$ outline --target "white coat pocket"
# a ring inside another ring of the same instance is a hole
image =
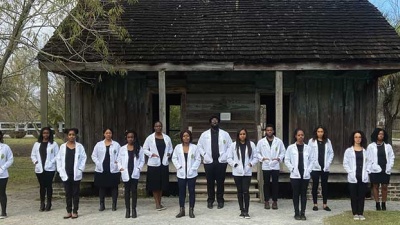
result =
[[[43,172],[42,165],[40,163],[36,163],[38,164],[35,164],[35,173],[42,173]]]
[[[276,160],[272,160],[269,164],[269,165],[271,169],[275,168],[277,164],[278,164],[280,163]]]
[[[181,167],[183,168],[178,169],[177,174],[178,172],[178,177],[183,178],[185,178],[185,168]]]
[[[351,183],[357,183],[357,180],[353,172],[352,172],[348,174],[348,181]]]
[[[381,167],[377,164],[373,163],[375,164],[372,164],[372,171],[370,172],[376,173],[380,173],[382,171]]]
[[[203,162],[204,160],[204,163],[208,164],[213,162],[213,161],[210,155],[209,154],[205,154],[204,157]]]

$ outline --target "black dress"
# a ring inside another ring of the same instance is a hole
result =
[[[94,182],[95,186],[102,188],[110,188],[118,186],[120,182],[120,173],[111,173],[110,170],[110,156],[109,152],[110,146],[106,146],[106,152],[105,157],[103,163],[103,173],[95,172]]]
[[[381,168],[383,170],[379,173],[371,173],[370,175],[370,179],[371,183],[378,184],[389,184],[390,180],[390,175],[386,174],[386,166],[387,162],[386,157],[385,147],[384,143],[381,145],[377,145],[377,150],[378,164]]]
[[[164,139],[155,139],[159,157],[160,157],[161,165],[157,167],[153,166],[148,166],[147,173],[146,188],[149,192],[162,190],[165,194],[168,190],[169,184],[169,167],[162,164],[162,161],[166,147],[166,145]]]

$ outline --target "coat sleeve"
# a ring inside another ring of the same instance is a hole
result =
[[[144,167],[145,160],[143,148],[141,146],[141,149],[139,153],[139,161],[138,166],[137,166],[140,171],[142,171],[143,165]]]
[[[350,167],[349,152],[350,154],[350,152],[346,150],[344,155],[343,162],[343,167],[346,171],[347,173],[351,173],[352,171]]]
[[[250,163],[253,167],[255,165],[259,162],[257,150],[255,145],[252,141],[251,143],[252,151],[252,159]]]
[[[171,155],[172,154],[174,149],[173,148],[172,141],[170,137],[168,137],[168,141],[167,152],[168,153]]]
[[[59,147],[57,143],[55,141],[53,142],[54,146],[54,147],[53,151],[55,152],[53,152],[54,156],[57,156],[59,151]],[[53,161],[52,159],[51,164],[56,163],[56,158],[57,157],[53,157]]]
[[[194,152],[195,152],[194,157],[195,157],[195,161],[192,165],[191,170],[198,170],[199,166],[200,166],[201,160],[200,151],[199,153],[198,149],[196,145],[193,145],[195,149],[196,148]]]
[[[388,160],[389,158],[388,164],[389,162],[389,167],[390,167],[388,172],[390,172],[390,171],[394,164],[395,157],[393,149],[391,145],[388,145],[389,149],[388,150]],[[388,168],[387,169],[388,171]]]
[[[84,171],[87,158],[87,156],[84,148],[81,144],[81,149],[80,154],[81,160],[80,158],[78,169],[82,171],[82,172]]]
[[[282,141],[280,141],[280,147],[279,145],[280,150],[279,155],[280,162],[281,162],[283,161],[285,157],[286,149]]]
[[[9,146],[7,144],[6,146],[6,162],[1,169],[6,170],[13,164],[13,154]]]
[[[119,150],[118,159],[117,157],[117,162],[118,170],[121,171],[119,170],[123,169],[123,160],[125,156],[126,158],[125,154],[125,150],[121,150],[121,147]]]
[[[334,153],[331,141],[328,141],[328,152],[329,158],[327,159],[327,163],[330,165],[332,162],[334,157]]]
[[[58,151],[57,155],[56,156],[56,165],[57,171],[59,174],[62,168],[61,166],[62,164],[61,155],[61,151]],[[61,149],[63,145],[61,145],[60,148]]]
[[[236,146],[235,143],[232,143],[230,146],[229,150],[228,148],[227,157],[227,162],[231,167],[235,167],[233,166],[237,163],[234,161],[234,157],[235,147]]]
[[[38,161],[36,151],[37,153],[36,148],[37,144],[35,143],[32,148],[31,155],[31,159],[33,164],[36,164]]]
[[[174,165],[177,170],[180,168],[181,168],[181,164],[179,163],[179,159],[177,151],[178,146],[176,146],[174,152],[173,150],[172,161]]]
[[[307,168],[308,172],[311,172],[316,160],[315,151],[313,151],[313,150],[309,145],[308,147],[310,152],[309,157],[309,165],[308,163]]]
[[[99,164],[98,154],[99,144],[98,142],[95,146],[93,151],[91,157],[96,166]]]
[[[143,146],[143,150],[144,154],[148,156],[149,157],[151,157],[152,154],[150,150],[150,139],[148,136],[145,141]]]
[[[291,162],[290,159],[290,146],[286,151],[285,155],[285,159],[284,162],[290,173],[291,172],[292,172],[294,168],[294,167]]]
[[[262,144],[260,139],[257,143],[256,149],[257,153],[257,157],[260,163],[261,162],[263,161],[262,150]]]
[[[371,173],[373,165],[374,164],[372,152],[373,152],[373,146],[371,143],[369,146],[368,144],[367,150],[365,152],[366,159],[366,163],[365,167],[368,174]]]
[[[197,144],[197,148],[201,156],[204,156],[205,154],[204,143],[203,138],[204,140],[204,135],[202,134],[204,134],[203,132],[200,136],[200,137]]]

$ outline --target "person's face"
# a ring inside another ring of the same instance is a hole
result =
[[[268,137],[272,137],[274,133],[274,129],[271,127],[267,127],[266,130],[266,136]]]
[[[190,135],[186,132],[185,132],[182,137],[182,142],[186,144],[188,144],[190,141]]]
[[[162,131],[162,124],[158,122],[156,124],[155,122],[154,129],[156,133],[161,133]]]
[[[69,131],[67,135],[68,135],[67,138],[69,142],[75,142],[76,138],[76,136],[75,131],[71,130],[72,131]]]
[[[218,127],[219,123],[217,118],[212,118],[211,123],[211,127]]]
[[[380,131],[378,134],[377,139],[379,141],[383,141],[384,139],[384,131]]]
[[[112,136],[112,134],[111,130],[107,129],[104,133],[105,134],[103,134],[105,139],[107,140],[111,140]]]
[[[134,143],[135,139],[134,134],[132,133],[128,133],[126,137],[127,139],[127,143],[131,145]]]
[[[324,132],[325,131],[321,128],[318,128],[317,131],[317,137],[319,138],[323,138]]]
[[[302,143],[304,140],[304,132],[302,130],[298,130],[300,131],[297,131],[296,135],[295,135],[297,142]]]
[[[45,129],[47,130],[43,130],[42,135],[44,140],[48,140],[50,135],[50,134],[49,130]]]
[[[362,137],[360,133],[355,133],[354,136],[354,143],[357,144],[361,144],[362,140]]]
[[[241,130],[239,133],[239,140],[242,142],[244,142],[246,139],[247,134],[246,134],[245,130]]]

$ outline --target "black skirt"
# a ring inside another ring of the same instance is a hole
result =
[[[390,175],[386,174],[385,171],[383,171],[379,173],[371,173],[370,176],[370,182],[373,184],[389,184],[390,180]]]
[[[94,181],[94,185],[99,188],[110,188],[118,186],[120,182],[121,173],[117,173],[103,172],[104,173],[95,172]]]
[[[168,192],[169,184],[169,167],[167,166],[161,165],[157,167],[149,166],[148,165],[147,171],[146,188],[148,192],[156,191],[160,190],[166,193]]]

